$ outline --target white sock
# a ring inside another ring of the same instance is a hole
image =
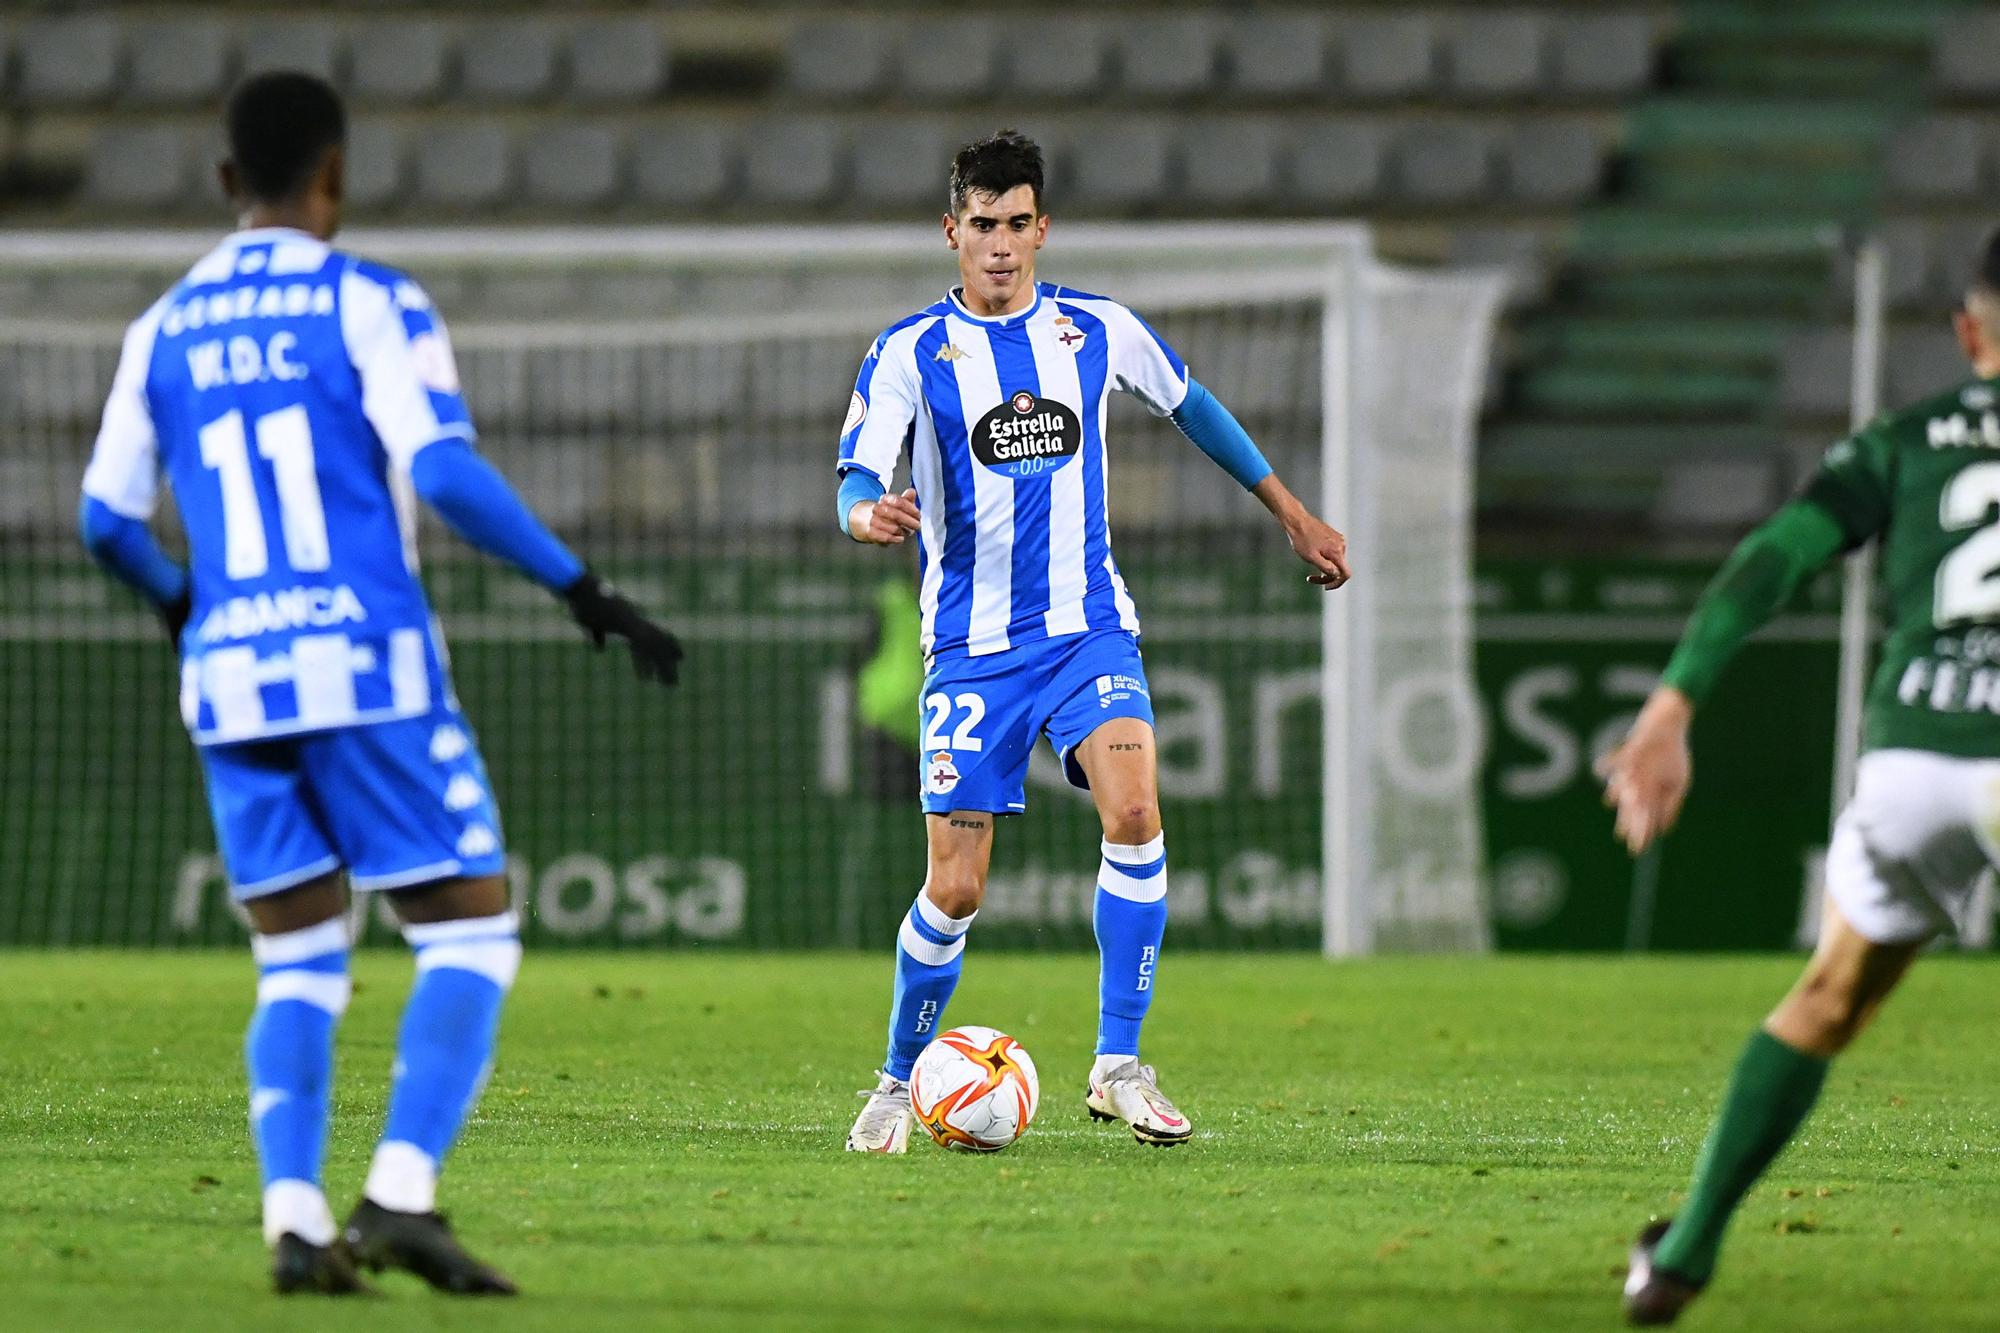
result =
[[[330,1245],[336,1237],[336,1227],[326,1199],[320,1187],[308,1181],[296,1179],[280,1179],[267,1186],[263,1195],[263,1232],[267,1245],[274,1246],[282,1235],[289,1232],[314,1245]]]
[[[1096,1055],[1089,1077],[1091,1082],[1096,1083],[1100,1082],[1112,1072],[1127,1063],[1137,1060],[1136,1054],[1114,1054]]]
[[[435,1210],[438,1167],[430,1156],[410,1142],[388,1140],[378,1144],[364,1188],[365,1197],[387,1210],[406,1213],[428,1213]]]

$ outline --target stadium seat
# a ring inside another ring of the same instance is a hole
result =
[[[530,202],[557,210],[577,208],[598,208],[616,199],[622,180],[621,136],[611,127],[594,124],[568,124],[541,129],[531,133],[520,148],[524,190]]]
[[[90,203],[113,209],[176,210],[188,204],[195,152],[189,131],[177,125],[113,124],[100,131],[93,142],[83,182],[83,194]]]
[[[569,44],[569,98],[582,104],[605,104],[648,101],[659,94],[668,79],[668,46],[658,25],[645,17],[583,20],[572,31]]]
[[[1287,141],[1279,124],[1273,121],[1233,118],[1197,121],[1180,139],[1186,195],[1194,202],[1256,209],[1274,201],[1282,178]]]
[[[864,207],[902,212],[925,204],[942,213],[946,200],[946,181],[956,142],[942,124],[927,118],[898,117],[868,122],[855,134],[851,172],[854,201]]]
[[[2000,95],[2000,13],[1974,9],[1954,17],[1942,26],[1935,39],[1932,52],[1933,79],[1938,90],[1951,96],[1987,99]]]
[[[485,20],[469,28],[459,44],[460,94],[468,100],[501,104],[532,103],[546,98],[558,82],[563,34],[548,21],[532,18]]]
[[[1932,239],[1928,223],[1920,218],[1893,218],[1882,223],[1876,231],[1885,249],[1885,276],[1887,300],[1893,309],[1910,309],[1924,305],[1932,298],[1934,277]],[[1850,266],[1842,265],[1837,268],[1845,297],[1850,297],[1853,274]]]
[[[1012,44],[1003,77],[1007,87],[1013,95],[1079,101],[1103,90],[1109,52],[1108,34],[1102,24],[1089,19],[1059,16],[1037,24],[1035,42]]]
[[[345,183],[348,207],[358,212],[369,213],[389,211],[405,203],[406,151],[403,130],[379,117],[359,118],[350,124],[346,153]]]
[[[490,207],[505,201],[513,178],[511,145],[506,129],[490,121],[466,121],[428,127],[415,138],[415,182],[417,199],[425,206],[460,211]]]
[[[1173,149],[1167,128],[1156,122],[1113,122],[1091,132],[1079,132],[1071,158],[1069,189],[1083,209],[1141,208],[1156,201],[1167,189],[1172,167]]]
[[[1945,390],[1970,377],[1970,371],[1953,331],[1941,326],[1896,334],[1890,338],[1887,357],[1886,400],[1891,403],[1910,403]]]
[[[308,18],[288,18],[250,25],[239,40],[239,64],[244,73],[284,69],[299,70],[338,83],[345,74],[342,67],[343,45],[338,31],[332,23]]]
[[[1121,25],[1117,63],[1121,86],[1129,97],[1182,99],[1207,93],[1215,81],[1221,40],[1215,24],[1204,16],[1176,15]]]
[[[125,37],[129,68],[123,95],[127,100],[146,106],[185,106],[211,102],[221,94],[231,75],[231,53],[226,30],[220,22],[208,19],[188,19],[140,21],[127,26]]]
[[[1383,175],[1385,132],[1378,126],[1361,122],[1333,121],[1307,129],[1292,149],[1290,177],[1292,194],[1303,203],[1327,207],[1344,207],[1371,199],[1380,189]]]
[[[1482,127],[1460,123],[1419,123],[1403,133],[1395,145],[1391,176],[1397,193],[1404,201],[1429,205],[1467,204],[1479,198],[1487,192],[1494,148],[1490,136]]]
[[[1519,97],[1534,92],[1541,81],[1546,34],[1538,16],[1528,13],[1471,13],[1453,16],[1445,22],[1441,36],[1441,65],[1446,85],[1454,95],[1469,98]]]
[[[1254,12],[1237,17],[1225,33],[1230,88],[1256,97],[1292,97],[1317,95],[1325,90],[1328,33],[1320,17],[1310,13]]]
[[[1422,15],[1381,15],[1354,19],[1339,28],[1337,66],[1339,87],[1349,96],[1367,99],[1405,98],[1422,94],[1430,90],[1435,76],[1434,39],[1430,18]]]
[[[1907,126],[1892,136],[1886,151],[1885,169],[1889,186],[1895,194],[1905,199],[1938,201],[1974,199],[1979,193],[1983,149],[1982,137],[1973,123],[1961,117],[1932,117]]]
[[[1506,186],[1511,196],[1524,201],[1548,204],[1572,203],[1593,193],[1602,179],[1603,151],[1597,132],[1587,124],[1536,118],[1517,125],[1506,140]]]
[[[20,101],[28,105],[80,105],[104,101],[121,85],[123,51],[118,28],[107,17],[39,17],[23,23],[17,32],[18,92]]]
[[[792,90],[810,98],[835,101],[870,98],[881,91],[893,63],[893,30],[885,23],[864,18],[846,17],[806,21],[791,27],[786,40],[786,81]]]
[[[838,129],[823,120],[800,121],[791,117],[760,122],[747,135],[744,152],[744,175],[746,196],[759,205],[794,206],[829,202],[845,185],[845,143]]]
[[[691,208],[716,204],[734,188],[738,173],[738,161],[734,138],[722,125],[669,122],[659,128],[648,126],[637,132],[631,147],[632,182],[636,195],[642,202],[676,208]]]
[[[904,31],[898,54],[897,91],[909,98],[921,100],[944,99],[955,106],[993,93],[998,86],[999,59],[1003,41],[1002,29],[992,21],[975,18],[946,18],[919,20]]]
[[[1837,328],[1815,328],[1788,336],[1780,352],[1780,407],[1789,414],[1814,417],[1844,417],[1848,412],[1851,392],[1852,338],[1848,331]]]
[[[387,103],[412,104],[434,101],[443,91],[451,74],[451,54],[446,27],[436,21],[400,18],[375,20],[355,30],[350,43],[350,88],[359,100]]]
[[[1652,21],[1643,14],[1565,14],[1551,25],[1549,60],[1553,88],[1563,93],[1580,96],[1611,98],[1633,93],[1650,82],[1654,64],[1654,39]]]

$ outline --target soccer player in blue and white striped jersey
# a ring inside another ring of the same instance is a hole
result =
[[[916,1056],[938,1031],[983,894],[997,816],[1024,811],[1028,757],[1039,736],[1048,736],[1071,783],[1091,791],[1104,830],[1094,917],[1101,954],[1099,1034],[1085,1099],[1093,1118],[1126,1122],[1140,1141],[1165,1146],[1186,1141],[1192,1128],[1137,1057],[1166,920],[1166,877],[1152,709],[1138,645],[1139,619],[1111,551],[1106,493],[1108,395],[1123,390],[1178,427],[1272,512],[1318,586],[1335,589],[1348,579],[1344,539],[1287,490],[1235,419],[1192,377],[1176,352],[1135,314],[1114,300],[1036,281],[1036,256],[1048,237],[1040,148],[1010,130],[963,148],[953,161],[944,236],[957,255],[961,284],[940,301],[886,329],[865,358],[840,439],[838,520],[855,541],[892,545],[919,536],[926,682],[920,782],[929,838],[928,879],[901,926],[886,1063],[846,1141],[850,1151],[903,1152],[912,1126],[907,1082]],[[906,453],[913,486],[894,496],[887,489]]]
[[[353,1265],[405,1267],[445,1291],[511,1293],[508,1280],[462,1251],[434,1207],[438,1173],[491,1065],[501,1009],[522,957],[515,917],[509,909],[500,825],[480,753],[458,705],[415,562],[413,500],[423,498],[465,539],[558,593],[600,649],[610,635],[626,640],[641,675],[673,683],[681,651],[673,638],[590,572],[527,508],[479,454],[443,324],[424,290],[401,273],[329,247],[341,215],[346,114],[331,87],[304,74],[253,77],[230,98],[224,186],[241,211],[241,226],[129,327],[83,488],[81,525],[88,550],[158,609],[181,655],[181,710],[201,756],[216,833],[234,892],[251,918],[260,980],[245,1048],[253,1132],[262,1165],[264,1228],[278,1291],[363,1291]],[[416,954],[416,981],[404,1010],[387,1119],[360,1202],[338,1236],[322,1187],[334,1030],[350,996],[343,873],[354,889],[388,894]],[[148,532],[162,475],[173,491],[191,551],[188,568],[169,559]]]

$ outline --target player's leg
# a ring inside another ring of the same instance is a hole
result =
[[[343,729],[305,742],[307,767],[357,891],[387,893],[415,955],[415,979],[402,1014],[385,1130],[375,1151],[362,1197],[342,1233],[356,1260],[368,1266],[406,1268],[442,1290],[463,1294],[512,1293],[512,1283],[463,1252],[435,1210],[439,1173],[492,1065],[502,1007],[522,960],[517,922],[509,907],[498,815],[474,738],[455,708],[443,707],[431,716]]]
[[[1910,751],[1877,751],[1863,757],[1854,802],[1836,823],[1826,862],[1826,906],[1819,943],[1798,984],[1745,1044],[1697,1165],[1687,1202],[1677,1220],[1648,1228],[1636,1245],[1626,1291],[1627,1314],[1637,1323],[1670,1323],[1711,1277],[1729,1218],[1749,1188],[1787,1144],[1816,1101],[1830,1061],[1863,1030],[1926,943],[1961,915],[1989,855],[1976,830],[1988,824],[1994,766]]]
[[[1829,897],[1818,947],[1794,988],[1751,1036],[1739,1055],[1719,1109],[1700,1154],[1685,1205],[1671,1224],[1657,1223],[1641,1236],[1627,1284],[1627,1310],[1635,1323],[1670,1323],[1711,1277],[1729,1221],[1748,1190],[1788,1144],[1816,1102],[1832,1058],[1845,1049],[1868,1024],[1923,947],[1921,943],[1877,944],[1856,931]]]
[[[899,927],[886,1056],[875,1087],[865,1092],[867,1100],[851,1128],[845,1145],[849,1151],[898,1154],[906,1149],[912,1116],[907,1084],[916,1058],[943,1027],[942,1017],[961,974],[966,937],[983,898],[997,816],[989,811],[971,810],[927,815],[927,871],[925,883]]]
[[[942,1016],[960,976],[967,934],[983,898],[998,812],[1024,810],[1028,755],[1037,730],[1030,713],[1043,651],[1034,649],[941,665],[926,682],[924,747],[919,763],[928,842],[926,880],[899,928],[886,1057],[846,1140],[848,1151],[894,1154],[906,1150],[912,1117],[907,1083],[917,1055],[943,1029]]]
[[[235,895],[251,919],[253,953],[258,969],[256,1002],[245,1037],[244,1056],[249,1088],[250,1122],[263,1180],[263,1232],[274,1253],[273,1282],[280,1292],[309,1291],[341,1294],[365,1289],[335,1244],[336,1227],[323,1191],[322,1170],[329,1123],[334,1034],[350,998],[349,945],[339,864],[302,782],[295,747],[280,742],[202,748],[200,752],[216,835]]]
[[[1141,1029],[1153,997],[1167,916],[1165,847],[1158,799],[1157,752],[1149,694],[1135,639],[1123,632],[1104,632],[1078,640],[1050,693],[1058,700],[1045,727],[1072,782],[1090,789],[1103,832],[1093,916],[1100,953],[1100,1008],[1096,1053],[1085,1101],[1094,1118],[1127,1122],[1140,1141],[1164,1147],[1191,1137],[1191,1122],[1159,1090],[1152,1067],[1139,1062]]]
[[[522,952],[504,878],[498,875],[451,879],[389,894],[416,958],[416,978],[402,1014],[388,1111],[360,1202],[345,1227],[345,1238],[357,1261],[369,1266],[406,1268],[441,1290],[462,1294],[513,1294],[510,1280],[462,1250],[435,1208],[441,1166],[471,1111],[492,1067],[503,1003],[518,970]]]

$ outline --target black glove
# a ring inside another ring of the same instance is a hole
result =
[[[574,620],[583,628],[596,648],[601,651],[611,635],[627,640],[638,677],[675,686],[684,652],[674,635],[644,616],[632,602],[593,572],[587,571],[562,593]]]
[[[181,593],[172,602],[154,607],[171,642],[178,651],[181,636],[191,616],[191,587],[184,587]]]

